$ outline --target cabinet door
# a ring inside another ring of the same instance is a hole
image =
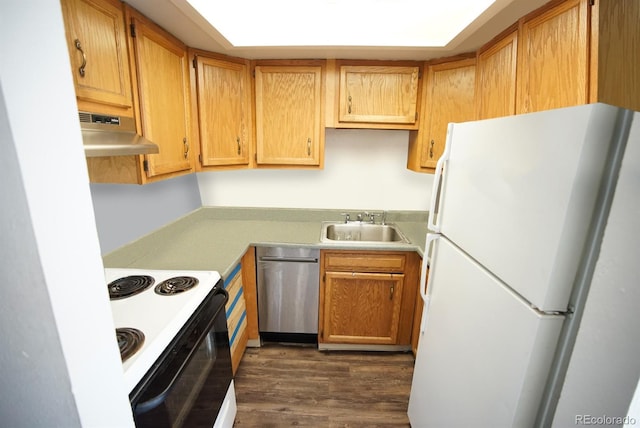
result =
[[[475,59],[469,59],[450,63],[446,63],[430,66],[428,70],[427,85],[427,100],[426,115],[428,122],[428,131],[421,147],[421,167],[426,168],[434,168],[444,149],[448,124],[452,122],[462,122],[475,119]]]
[[[589,14],[588,0],[568,0],[552,8],[523,22],[521,26],[519,41],[519,59],[517,75],[518,91],[516,110],[517,114],[578,105],[586,103],[588,98],[589,48],[588,42]]]
[[[193,169],[193,159],[189,137],[188,94],[189,90],[188,59],[186,47],[169,35],[145,21],[132,18],[135,29],[134,43],[139,95],[140,114],[143,135],[158,145],[160,150],[159,154],[145,155],[148,167],[147,176],[151,177],[183,171],[187,172]]]
[[[322,127],[321,129],[323,104],[322,91],[322,68],[318,66],[255,66],[256,142],[258,164],[320,166],[323,144]]]
[[[417,107],[419,67],[379,66],[340,66],[339,105],[339,122],[386,123],[412,124],[417,122]]]
[[[517,29],[486,49],[478,52],[476,70],[476,91],[477,119],[485,119],[506,116],[515,114],[516,80],[517,38]]]
[[[404,278],[404,274],[351,273],[345,272],[325,272],[325,281],[324,306],[322,340],[326,343],[377,344],[393,345],[397,343]]]
[[[197,65],[197,103],[198,107],[201,153],[201,162],[203,166],[233,165],[248,165],[249,158],[250,89],[247,66],[243,64],[213,59],[198,55],[196,59]]]
[[[61,2],[76,94],[78,99],[121,107],[132,107],[132,102],[130,72],[127,53],[126,36],[123,13],[119,3],[106,0],[62,0]]]

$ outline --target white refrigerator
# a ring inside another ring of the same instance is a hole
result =
[[[429,262],[428,282],[423,268],[421,286],[424,308],[408,411],[412,428],[573,426],[599,422],[622,425],[640,375],[640,150],[640,114],[600,103],[522,115],[449,125],[445,152],[436,167],[425,256]]]

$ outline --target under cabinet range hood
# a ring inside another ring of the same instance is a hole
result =
[[[85,112],[79,112],[79,117],[80,121],[85,152],[86,157],[119,156],[160,153],[158,146],[136,133],[135,122],[132,117],[116,116]]]

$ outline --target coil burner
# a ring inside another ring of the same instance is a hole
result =
[[[170,278],[162,282],[155,287],[155,293],[162,295],[172,295],[184,292],[191,289],[197,285],[199,281],[197,278],[189,276],[179,276],[177,277]]]
[[[144,342],[145,338],[144,334],[140,330],[133,328],[117,328],[116,331],[117,340],[120,351],[121,359],[124,362],[141,348]]]
[[[115,280],[108,284],[109,294],[111,300],[116,300],[135,295],[143,291],[154,284],[155,281],[153,277],[146,275],[133,275],[131,276],[123,277]]]

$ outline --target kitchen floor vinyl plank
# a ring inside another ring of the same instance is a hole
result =
[[[315,347],[284,344],[266,343],[260,348],[247,348],[235,377],[235,384],[238,409],[234,427],[275,427],[290,426],[344,428],[365,427],[410,427],[406,414],[413,372],[414,359],[411,353],[332,351],[318,351]]]

